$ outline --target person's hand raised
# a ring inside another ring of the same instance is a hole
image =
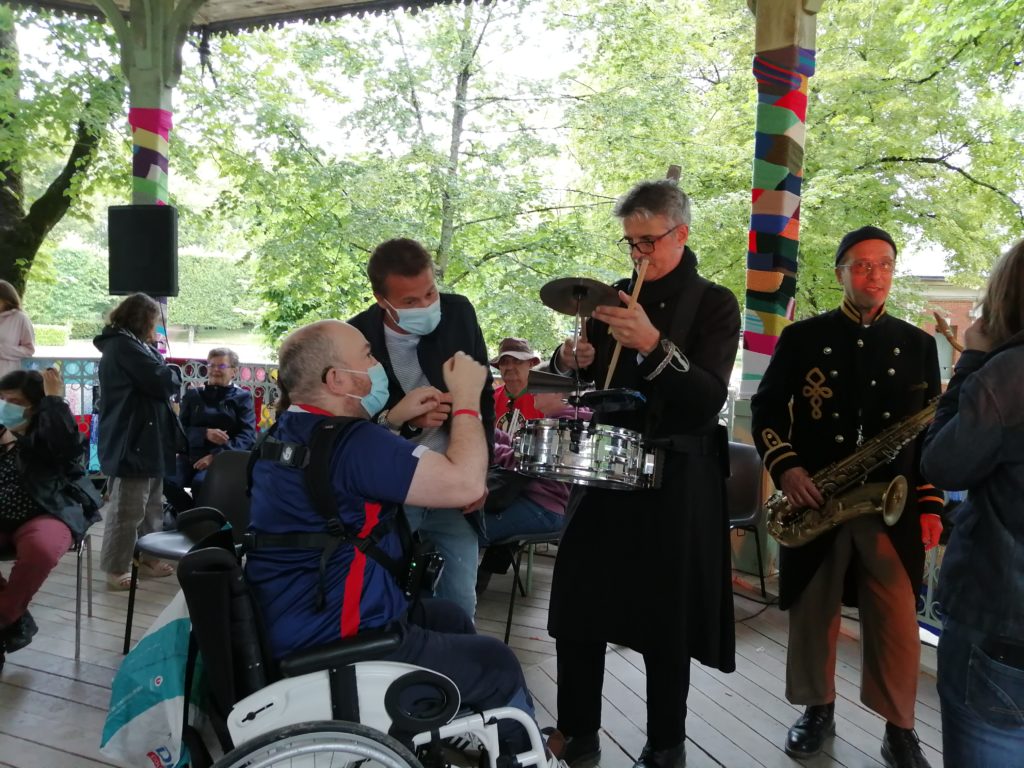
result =
[[[51,396],[64,397],[65,393],[64,381],[60,372],[56,367],[48,367],[42,372],[44,395]]]

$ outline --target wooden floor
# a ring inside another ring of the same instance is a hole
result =
[[[74,662],[75,556],[67,555],[30,605],[41,631],[30,646],[9,656],[0,677],[0,765],[21,768],[75,768],[114,764],[99,754],[98,745],[109,701],[111,681],[122,658],[120,652],[127,602],[127,593],[109,592],[94,570],[94,617],[83,617],[81,662]],[[736,599],[737,627],[737,672],[725,674],[694,664],[689,699],[687,764],[691,768],[714,766],[741,768],[792,766],[876,767],[883,765],[878,753],[884,722],[859,703],[858,684],[860,663],[856,621],[844,620],[838,653],[837,684],[837,735],[818,758],[798,763],[780,749],[787,729],[801,711],[785,700],[786,615],[754,602],[755,593],[741,589]],[[629,768],[645,742],[645,677],[642,659],[630,649],[614,647],[607,652],[601,768]],[[554,643],[546,632],[546,611],[553,559],[540,553],[535,559],[530,597],[518,600],[510,643],[524,667],[542,726],[554,724],[556,689]],[[933,674],[921,673],[918,695],[917,730],[933,768],[942,766],[939,707]],[[476,621],[481,632],[503,637],[511,576],[495,576],[479,604]],[[137,640],[177,590],[172,578],[142,580],[133,637]],[[934,654],[927,648],[921,666],[934,669]],[[99,535],[93,535],[94,568],[98,562]]]

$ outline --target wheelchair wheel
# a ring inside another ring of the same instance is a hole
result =
[[[306,722],[272,731],[241,745],[216,762],[212,768],[340,768],[344,766],[374,768],[423,768],[415,756],[397,740],[379,731],[359,724],[339,721]]]

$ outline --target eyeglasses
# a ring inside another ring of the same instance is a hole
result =
[[[656,238],[647,238],[633,241],[626,237],[621,238],[616,243],[626,255],[631,255],[634,249],[644,255],[649,255],[653,253],[656,243],[679,228],[683,224],[678,224]]]
[[[892,274],[894,270],[894,262],[890,261],[880,262],[873,262],[857,260],[847,264],[841,265],[837,268],[849,269],[852,274],[858,276],[865,276],[876,270],[881,274],[887,276]]]
[[[234,368],[231,364],[221,363],[216,364],[208,364],[208,369],[215,370],[226,370]]]

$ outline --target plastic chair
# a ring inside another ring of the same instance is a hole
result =
[[[762,474],[763,464],[754,446],[730,441],[729,446],[730,475],[726,480],[726,498],[730,529],[736,529],[753,532],[755,538],[761,591],[763,597],[767,598],[759,528],[764,523],[763,490]]]
[[[140,537],[136,544],[132,565],[123,649],[123,654],[127,654],[130,648],[140,557],[145,557],[176,562],[209,535],[223,527],[225,522],[230,523],[232,536],[237,546],[249,523],[249,497],[247,491],[247,469],[250,451],[226,451],[216,455],[207,472],[206,479],[196,496],[197,507],[179,514],[177,530],[154,532]]]
[[[527,589],[521,578],[521,566],[524,553],[529,554],[537,544],[557,544],[561,537],[561,531],[557,531],[516,536],[492,542],[488,546],[492,547],[513,546],[513,582],[510,592],[509,605],[504,638],[504,642],[508,644],[510,637],[511,627],[517,590],[523,597],[527,597]]]
[[[92,574],[92,560],[91,539],[88,528],[78,545],[73,545],[70,551],[76,552],[76,592],[75,615],[75,660],[80,661],[82,606],[83,568],[82,562],[83,554],[87,561],[87,566],[83,574]],[[93,595],[91,578],[86,578],[87,604],[87,611],[90,619],[93,615]],[[13,547],[6,547],[0,550],[0,561],[13,561],[17,558]]]

